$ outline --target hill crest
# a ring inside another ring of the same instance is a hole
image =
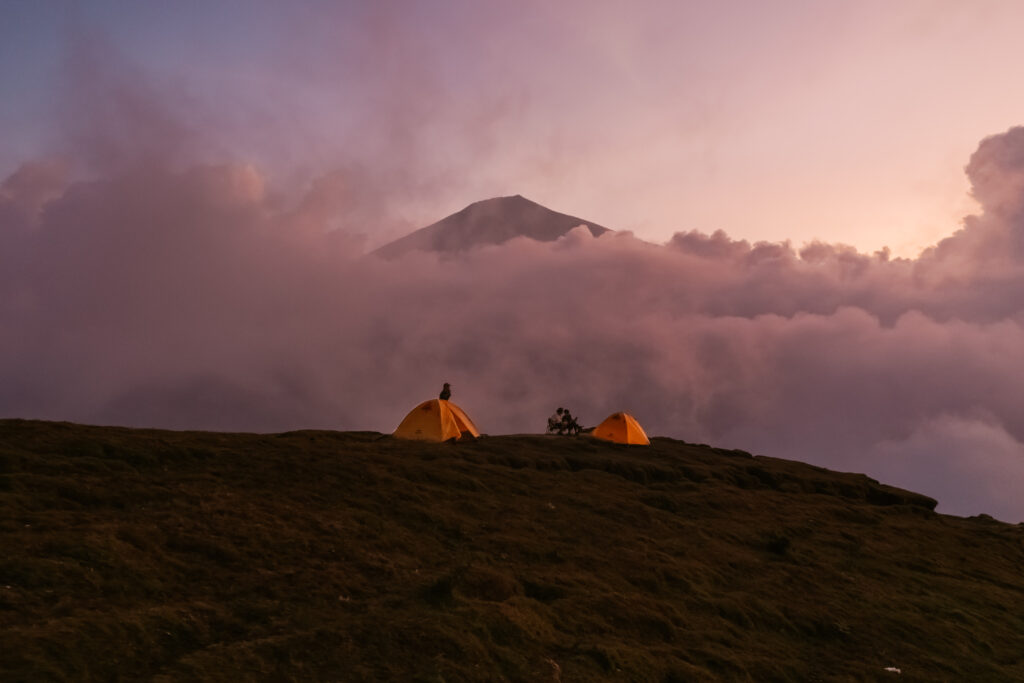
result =
[[[0,419],[0,637],[7,647],[0,668],[4,680],[237,680],[240,672],[256,680],[345,680],[476,681],[885,680],[887,667],[901,668],[903,681],[1024,679],[1023,528],[981,517],[964,519],[934,513],[934,500],[857,475],[658,437],[647,447],[629,447],[584,437],[499,436],[442,444],[402,441],[378,433],[305,431],[261,435],[144,430]]]

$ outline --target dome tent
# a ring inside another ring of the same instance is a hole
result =
[[[441,399],[433,399],[424,402],[412,409],[402,421],[393,434],[396,438],[440,442],[461,438],[465,433],[477,438],[481,434],[472,421],[461,408],[449,401]]]
[[[650,442],[644,430],[632,415],[624,412],[615,412],[593,429],[592,437],[623,444],[644,445],[649,445]]]

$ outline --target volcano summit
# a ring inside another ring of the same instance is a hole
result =
[[[551,210],[520,195],[478,201],[439,221],[383,246],[372,253],[387,258],[394,258],[410,251],[459,252],[478,246],[501,244],[516,237],[525,237],[539,241],[555,241],[577,226],[585,225],[596,238],[610,229],[586,220]]]

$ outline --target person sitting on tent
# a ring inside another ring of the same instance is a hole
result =
[[[451,395],[450,384],[445,382],[439,396],[440,400],[449,400]]]

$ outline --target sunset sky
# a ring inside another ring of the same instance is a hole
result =
[[[560,404],[591,427],[613,411],[630,411],[652,433],[859,472],[939,498],[939,511],[1024,521],[1024,174],[1024,92],[1019,86],[1024,3],[1005,1],[563,2],[73,2],[0,0],[0,416],[171,428],[258,431],[316,428],[392,431],[409,409],[450,381],[454,397],[485,433],[534,433]],[[597,237],[579,228],[550,244],[518,239],[449,257],[416,251],[388,261],[365,253],[481,199],[515,194],[618,231]]]
[[[85,71],[108,85],[141,82],[189,133],[191,155],[253,162],[278,180],[299,182],[336,166],[360,166],[372,191],[387,191],[387,206],[358,213],[351,229],[366,233],[371,246],[442,217],[477,199],[520,193],[543,204],[661,243],[679,230],[724,231],[736,238],[803,243],[816,239],[911,257],[954,230],[972,207],[962,167],[980,138],[1015,125],[1024,104],[1019,82],[1019,29],[1024,23],[1024,4],[1010,0],[805,1],[619,2],[268,2],[259,0],[171,3],[100,0],[77,2],[7,0],[0,5],[0,174],[5,176],[27,157],[64,153],[71,140],[53,134],[88,106],[87,116],[113,115],[104,105],[81,103]]]

